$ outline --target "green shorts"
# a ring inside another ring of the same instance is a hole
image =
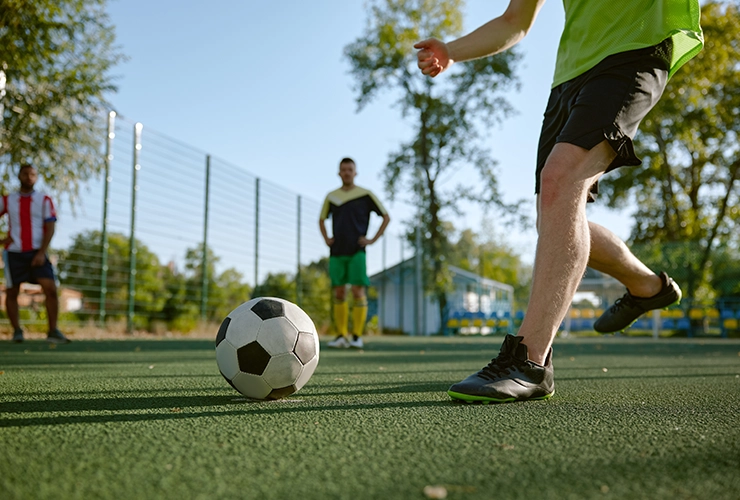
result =
[[[366,270],[366,254],[363,250],[350,256],[330,256],[329,261],[329,273],[332,287],[342,286],[347,284],[359,286],[369,286],[370,282]]]

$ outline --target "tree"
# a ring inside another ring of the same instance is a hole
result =
[[[209,317],[220,322],[224,318],[236,307],[250,298],[252,294],[252,287],[244,281],[244,276],[234,268],[228,268],[218,275],[215,280],[213,293],[209,295],[208,306],[209,304]]]
[[[522,262],[521,257],[515,250],[506,244],[501,242],[501,238],[497,237],[490,221],[484,221],[484,227],[483,234],[477,234],[469,228],[461,231],[457,240],[452,246],[451,251],[447,259],[449,263],[477,274],[485,278],[492,279],[510,285],[514,287],[514,306],[517,310],[526,308],[529,297],[532,268]]]
[[[416,67],[415,42],[424,38],[435,37],[443,40],[458,36],[462,30],[462,0],[376,0],[370,2],[368,23],[363,35],[344,48],[356,85],[358,111],[362,110],[382,91],[392,91],[402,115],[413,127],[413,137],[400,145],[398,150],[392,153],[384,170],[385,184],[392,200],[399,193],[411,193],[412,202],[417,208],[416,221],[408,221],[410,241],[417,226],[421,229],[425,265],[428,269],[425,289],[435,294],[442,314],[446,307],[446,294],[451,284],[444,256],[451,250],[444,218],[450,214],[461,213],[460,200],[466,200],[481,204],[487,208],[495,208],[505,215],[518,216],[522,203],[508,204],[502,201],[495,174],[495,161],[481,144],[483,136],[481,128],[499,122],[513,111],[502,93],[518,86],[513,70],[520,57],[514,50],[455,66],[445,77],[433,80],[421,74]],[[446,190],[443,186],[456,171],[469,165],[477,170],[478,181]]]
[[[311,318],[319,331],[331,323],[331,285],[328,272],[328,258],[324,257],[317,261],[301,267],[301,295],[300,306]],[[272,296],[298,303],[298,299],[296,295],[296,277],[293,273],[269,273],[265,280],[254,289],[252,297]]]
[[[104,96],[116,90],[110,70],[123,58],[114,44],[114,30],[105,11],[106,0],[0,0],[0,141],[0,181],[5,187],[14,176],[13,169],[23,161],[32,161],[51,190],[69,193],[72,198],[77,194],[78,186],[102,169],[100,146],[105,135],[103,113],[109,106]]]
[[[301,267],[301,306],[304,310],[312,319],[317,327],[320,331],[327,327],[331,324],[331,284],[329,276],[329,261],[328,257],[322,257],[320,260]]]
[[[60,275],[60,281],[66,286],[77,289],[83,294],[85,305],[82,315],[96,316],[100,309],[100,294],[102,279],[102,266],[101,233],[97,231],[86,231],[75,236],[68,250],[60,252],[58,267]],[[164,307],[167,297],[163,269],[156,255],[149,250],[142,242],[136,239],[136,286],[134,296],[136,322],[143,327]],[[107,274],[106,285],[107,290],[105,306],[108,317],[124,317],[128,310],[129,264],[129,237],[119,233],[109,233],[108,238]]]
[[[206,277],[207,283],[206,320],[221,322],[235,307],[250,299],[252,288],[245,283],[243,275],[234,268],[229,268],[218,274],[216,270],[217,265],[220,260],[211,248],[206,248]],[[203,248],[201,244],[197,246],[186,250],[185,261],[183,304],[188,304],[188,311],[197,311],[197,317],[200,317],[203,286]]]
[[[606,176],[602,182],[602,190],[611,207],[619,207],[634,199],[637,205],[631,237],[636,253],[660,269],[674,269],[674,277],[680,281],[687,297],[697,300],[709,300],[715,295],[709,284],[712,278],[713,261],[719,248],[738,247],[740,231],[740,25],[740,14],[737,4],[732,2],[709,2],[702,7],[702,22],[706,43],[705,48],[669,81],[662,99],[644,120],[635,142],[637,152],[645,158],[642,167],[620,169],[618,176]]]

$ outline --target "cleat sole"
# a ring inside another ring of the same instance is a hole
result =
[[[496,398],[484,396],[478,396],[465,394],[452,391],[447,391],[447,394],[455,401],[470,404],[482,404],[487,405],[493,403],[506,403],[518,401],[541,400],[546,400],[550,398],[554,395],[554,391],[546,395],[528,398],[524,398],[518,399],[513,397],[507,398]]]

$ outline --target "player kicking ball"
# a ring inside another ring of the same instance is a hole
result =
[[[647,310],[667,307],[681,299],[680,288],[665,274],[657,275],[635,257],[622,241],[608,229],[586,220],[586,202],[594,200],[600,176],[619,167],[641,165],[631,143],[640,123],[661,96],[669,78],[703,47],[698,0],[623,1],[617,4],[612,0],[564,0],[565,22],[557,54],[556,69],[540,135],[535,180],[538,238],[529,307],[517,336],[506,336],[498,356],[480,371],[453,385],[447,393],[454,399],[469,402],[502,402],[550,398],[554,393],[552,343],[587,266],[617,278],[629,291],[596,322],[596,328],[603,332],[622,330]],[[424,75],[436,77],[456,63],[502,53],[525,38],[545,0],[510,0],[506,12],[467,35],[447,43],[432,38],[417,43],[418,66]]]

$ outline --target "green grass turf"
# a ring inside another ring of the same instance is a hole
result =
[[[305,388],[285,401],[248,402],[223,381],[217,369],[213,342],[204,340],[79,341],[54,348],[40,342],[0,344],[0,497],[4,499],[89,498],[402,499],[425,498],[424,486],[443,485],[450,499],[583,498],[740,499],[740,340],[595,338],[557,340],[555,347],[556,394],[551,400],[486,406],[452,403],[445,392],[448,386],[483,366],[498,349],[502,337],[452,338],[373,337],[364,351],[322,349],[318,369]]]

